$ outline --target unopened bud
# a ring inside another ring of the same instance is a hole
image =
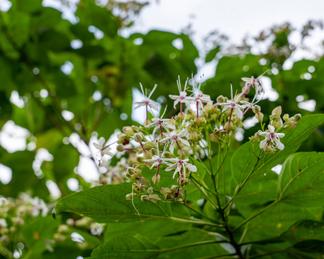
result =
[[[282,112],[282,107],[281,106],[277,106],[277,107],[273,109],[271,114],[272,116],[277,118],[281,116]]]
[[[262,112],[259,112],[255,114],[255,116],[259,123],[261,123],[263,121],[264,115]]]
[[[157,173],[153,175],[152,180],[153,184],[156,184],[160,182],[160,175],[161,174]]]
[[[217,97],[217,102],[219,103],[223,103],[227,101],[227,98],[221,95]]]
[[[131,137],[134,133],[133,128],[129,126],[125,126],[127,127],[123,127],[123,134],[124,132],[126,136]]]
[[[124,149],[123,145],[117,145],[116,149],[117,149],[118,152],[123,152],[124,150]]]

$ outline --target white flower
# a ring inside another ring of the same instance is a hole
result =
[[[247,77],[243,77],[242,80],[243,82],[244,80],[245,84],[243,88],[243,94],[246,95],[247,95],[252,87],[255,88],[255,94],[256,92],[255,98],[259,97],[264,91],[260,78],[263,74],[256,78],[253,77],[253,76],[249,78]]]
[[[211,101],[210,96],[206,94],[203,93],[200,89],[200,84],[193,84],[192,89],[192,96],[191,96],[187,99],[195,103],[197,107],[202,107],[204,103],[207,103]]]
[[[181,129],[183,130],[177,131],[176,130],[169,132],[167,132],[165,138],[161,139],[161,142],[165,142],[170,141],[170,152],[173,153],[175,148],[177,147],[177,148],[181,149],[181,144],[185,146],[190,147],[190,144],[188,140],[187,139],[189,136],[189,134],[187,130],[185,129]]]
[[[274,150],[279,149],[277,150],[282,150],[284,149],[284,145],[280,140],[280,138],[282,138],[286,135],[283,133],[279,133],[275,132],[275,128],[271,125],[268,125],[268,130],[264,132],[261,131],[257,133],[259,135],[265,137],[265,139],[261,141],[259,145],[261,149],[265,151],[270,150]]]
[[[156,133],[156,131],[160,130],[162,136],[163,129],[164,130],[166,131],[171,130],[175,130],[175,126],[171,119],[163,119],[163,116],[166,110],[165,110],[161,118],[153,118],[151,123],[145,126],[148,128],[154,127],[152,134],[154,137]]]
[[[185,178],[186,176],[186,171],[192,172],[196,172],[197,170],[196,166],[188,162],[188,159],[170,158],[168,159],[167,160],[166,158],[168,167],[167,166],[166,171],[172,171],[174,170],[173,176],[174,178],[176,174],[179,174],[180,179],[181,178]]]
[[[158,112],[159,110],[160,104],[150,99],[157,87],[157,85],[156,84],[148,95],[147,92],[148,91],[145,91],[142,84],[140,82],[140,86],[141,90],[143,96],[141,101],[139,101],[135,102],[135,106],[134,109],[140,108],[141,107],[145,107],[147,112],[148,111],[154,114],[154,111]]]
[[[104,138],[100,138],[98,141],[93,143],[94,147],[100,151],[102,158],[105,155],[113,156],[113,155],[110,150],[109,147],[111,145],[106,144],[106,142]]]
[[[150,164],[151,164],[151,169],[154,168],[159,168],[163,163],[164,165],[165,161],[163,157],[159,155],[153,155],[151,159],[147,159],[143,161],[146,162]]]
[[[92,223],[90,226],[90,230],[91,234],[95,236],[99,236],[103,233],[104,229],[104,224],[96,223]]]
[[[174,99],[174,108],[176,108],[177,104],[180,103],[180,112],[182,112],[182,104],[186,103],[188,101],[186,89],[187,87],[188,80],[185,81],[184,87],[182,90],[180,79],[180,77],[178,77],[177,83],[179,94],[180,95],[169,95],[169,96],[173,101]]]
[[[223,110],[222,111],[224,112],[228,110],[230,110],[238,119],[242,119],[244,114],[244,110],[247,106],[247,104],[241,104],[235,100],[231,99],[226,102],[222,103],[217,103],[217,105],[223,106]]]

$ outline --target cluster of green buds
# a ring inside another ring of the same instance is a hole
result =
[[[22,193],[19,197],[15,199],[11,198],[0,197],[0,243],[2,247],[10,246],[17,235],[23,226],[27,224],[29,220],[38,217],[43,217],[48,215],[49,209],[44,201],[36,197],[32,197],[26,193]],[[23,244],[20,242],[16,242],[17,248],[19,251],[19,244]]]
[[[25,246],[26,248],[24,237],[21,233],[25,227],[31,222],[35,222],[35,220],[46,217],[52,217],[50,212],[51,210],[51,206],[47,204],[41,199],[37,197],[31,197],[29,194],[23,193],[17,198],[5,198],[0,196],[0,249],[1,247],[0,255],[3,254],[9,258],[13,257],[18,258],[24,253]],[[66,220],[66,224],[60,224],[57,229],[53,232],[53,236],[45,240],[46,249],[52,253],[55,245],[55,244],[64,242],[69,239],[71,239],[71,234],[77,230],[82,230],[93,236],[99,236],[103,233],[105,225],[99,224],[88,218],[84,217],[77,220],[70,218]],[[79,242],[78,246],[83,249],[87,247],[87,242]],[[37,240],[41,237],[37,231],[33,233],[33,238]]]
[[[302,115],[298,114],[291,117],[287,114],[282,115],[282,107],[278,106],[272,110],[270,117],[270,121],[268,125],[267,129],[262,131],[260,130],[251,138],[254,140],[259,142],[259,146],[263,151],[268,152],[275,152],[279,150],[284,150],[284,145],[280,139],[284,137],[286,133],[280,132],[286,128],[292,128],[296,126]],[[264,128],[264,125],[261,126]]]
[[[117,144],[117,152],[116,156],[126,158],[123,162],[123,168],[118,165],[119,169],[128,169],[119,171],[126,181],[132,182],[132,192],[126,196],[129,200],[137,197],[143,200],[157,201],[161,199],[182,200],[184,195],[184,187],[189,181],[191,174],[197,171],[195,160],[211,159],[217,152],[217,148],[229,145],[235,141],[235,135],[239,129],[243,128],[244,118],[253,115],[260,124],[262,130],[257,133],[255,139],[259,138],[260,148],[265,151],[273,151],[282,150],[284,147],[280,140],[285,134],[280,132],[284,127],[294,127],[301,115],[290,117],[285,114],[281,120],[281,108],[275,108],[270,117],[270,123],[265,131],[264,116],[258,103],[262,98],[263,89],[260,78],[243,78],[244,84],[241,91],[234,94],[231,88],[231,97],[218,96],[214,102],[210,96],[203,93],[199,84],[192,81],[186,80],[183,87],[179,78],[177,82],[179,94],[169,96],[174,102],[174,108],[179,109],[178,113],[169,118],[164,118],[165,110],[162,116],[149,119],[148,113],[156,114],[157,105],[155,101],[151,100],[156,86],[147,95],[141,84],[143,100],[136,102],[136,107],[144,106],[146,111],[145,121],[144,125],[124,127],[118,137]],[[115,167],[107,167],[106,175],[113,171],[114,175],[119,174]],[[164,180],[171,178],[171,182]]]

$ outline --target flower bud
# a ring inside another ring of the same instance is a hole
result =
[[[280,106],[278,106],[272,110],[271,116],[275,118],[277,118],[281,116],[282,112],[282,107]]]
[[[53,237],[55,241],[60,242],[64,242],[66,238],[64,235],[57,233],[55,233]]]
[[[59,226],[58,231],[60,233],[67,233],[69,229],[69,227],[67,225],[63,224]]]
[[[227,98],[221,95],[217,97],[217,103],[223,103],[227,101]]]
[[[262,123],[264,116],[265,115],[261,112],[259,112],[255,114],[255,116],[259,123]]]
[[[252,108],[253,113],[257,114],[257,113],[261,112],[261,107],[258,105],[253,105]]]
[[[292,117],[294,118],[296,122],[300,120],[302,116],[299,112],[298,114],[296,114]]]
[[[157,173],[153,175],[152,180],[153,184],[158,184],[160,181],[160,175],[161,174]]]
[[[133,198],[137,195],[133,193],[129,193],[127,194],[126,194],[125,198],[127,199],[125,200],[130,200],[135,199]]]
[[[70,218],[68,220],[67,218],[66,224],[70,226],[73,226],[75,223],[74,219]]]
[[[122,145],[117,145],[117,147],[116,148],[118,152],[123,152],[124,150],[124,146]]]
[[[127,127],[123,127],[123,134],[124,132],[126,136],[131,137],[134,133],[133,128],[129,126],[125,126]]]
[[[85,227],[89,226],[90,222],[91,224],[91,219],[86,217],[82,218],[76,221],[75,224],[76,226],[81,227]]]

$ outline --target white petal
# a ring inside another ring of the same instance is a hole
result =
[[[243,113],[241,109],[240,108],[236,108],[235,111],[236,115],[238,119],[242,119],[243,117]]]
[[[175,109],[178,103],[179,103],[179,99],[178,99],[174,101],[174,107]]]
[[[274,133],[275,131],[275,130],[274,126],[270,125],[268,125],[268,129],[270,133]]]
[[[245,77],[244,77],[240,79],[243,80],[241,81],[247,82],[251,81],[251,78]]]
[[[265,139],[261,141],[259,145],[260,148],[264,150],[266,147],[267,143],[267,139]]]
[[[283,146],[285,145],[278,140],[275,140],[276,147],[280,150],[283,150],[285,146]]]
[[[169,98],[173,100],[179,99],[177,98],[180,96],[175,95],[169,95]]]
[[[174,143],[171,143],[170,146],[170,152],[173,153],[174,151],[174,147],[175,149]]]
[[[190,172],[196,172],[197,170],[196,166],[191,164],[187,164],[187,167]]]
[[[181,141],[185,146],[190,147],[190,143],[185,139],[180,139]]]
[[[102,144],[97,143],[93,143],[94,147],[100,150],[102,149]]]
[[[278,133],[276,135],[280,138],[282,138],[286,135],[283,133]]]

